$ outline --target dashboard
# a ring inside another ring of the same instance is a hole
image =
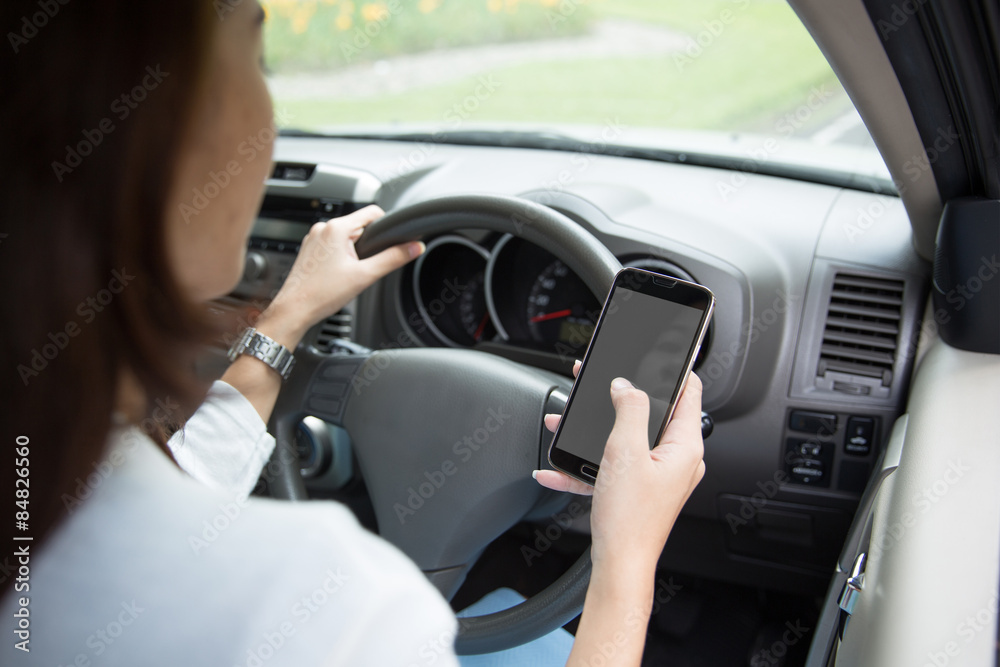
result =
[[[703,407],[715,420],[715,431],[706,444],[706,476],[686,506],[663,555],[663,564],[678,571],[787,590],[824,590],[867,481],[904,406],[914,362],[920,356],[920,332],[930,268],[913,250],[908,219],[897,198],[809,182],[749,173],[738,192],[721,194],[732,172],[705,167],[553,151],[367,140],[282,137],[276,145],[276,168],[250,242],[246,275],[232,296],[233,303],[266,304],[294,260],[297,244],[312,222],[374,203],[387,210],[453,194],[501,194],[525,198],[555,209],[592,234],[624,263],[704,284],[718,297],[715,318],[696,365],[705,387]],[[593,294],[559,257],[559,248],[535,246],[516,235],[470,230],[458,224],[446,233],[426,240],[428,250],[415,262],[390,275],[310,333],[309,343],[323,349],[345,339],[376,349],[406,346],[472,348],[566,375],[587,346],[604,296]],[[335,465],[309,479],[313,491],[328,483]]]

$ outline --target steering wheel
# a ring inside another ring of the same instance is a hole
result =
[[[436,348],[373,350],[352,344],[332,355],[303,344],[296,352],[297,366],[279,395],[270,426],[278,442],[269,469],[269,489],[275,498],[306,499],[293,437],[294,429],[301,418],[309,414],[345,428],[351,436],[355,454],[375,510],[380,534],[410,556],[448,600],[487,545],[527,515],[549,493],[533,480],[530,472],[545,465],[543,414],[563,411],[571,380],[479,351]],[[598,240],[559,212],[520,198],[490,195],[466,195],[437,198],[401,208],[370,224],[356,244],[358,255],[364,258],[394,245],[457,229],[482,229],[515,235],[550,250],[585,282],[599,301],[603,301],[621,264]],[[567,623],[581,612],[591,570],[589,548],[570,569],[540,593],[508,610],[461,619],[455,650],[460,654],[488,653],[527,643]]]

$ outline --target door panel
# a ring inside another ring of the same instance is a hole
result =
[[[917,370],[907,408],[908,422],[898,468],[883,483],[873,505],[872,537],[868,547],[864,585],[837,655],[836,664],[896,667],[900,665],[994,665],[997,620],[996,611],[1000,557],[1000,356],[959,351],[936,340]]]

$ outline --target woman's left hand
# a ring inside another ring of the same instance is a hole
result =
[[[367,225],[383,216],[384,212],[379,206],[371,205],[345,216],[314,224],[303,240],[299,254],[284,284],[262,317],[270,321],[280,320],[300,337],[313,325],[338,311],[370,285],[420,255],[424,250],[423,242],[413,242],[392,247],[366,259],[359,259],[354,245]]]

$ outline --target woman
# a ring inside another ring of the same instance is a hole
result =
[[[14,98],[5,102],[0,154],[4,156],[0,273],[5,287],[1,341],[5,406],[1,440],[17,457],[3,466],[8,489],[21,489],[16,538],[3,571],[4,664],[329,664],[362,665],[456,664],[451,645],[457,623],[447,604],[403,554],[361,528],[345,508],[331,503],[293,504],[245,498],[275,443],[264,429],[282,381],[276,372],[256,358],[242,355],[206,393],[190,369],[197,350],[220,333],[203,304],[230,291],[241,273],[246,242],[271,167],[272,107],[260,69],[262,9],[250,0],[67,3],[5,2],[0,16],[12,52],[4,54]],[[594,570],[569,664],[589,664],[614,646],[614,664],[639,664],[651,605],[656,561],[676,516],[704,472],[700,431],[700,382],[692,376],[662,443],[650,453],[646,439],[647,397],[619,380],[609,390],[618,416],[603,463],[634,459],[621,475],[597,482],[592,517]],[[311,228],[289,280],[257,322],[257,331],[292,350],[310,326],[338,309],[365,288],[421,253],[422,243],[407,244],[359,261],[352,243],[381,210],[373,207]],[[538,471],[538,483],[557,490],[586,493],[592,489],[551,471]],[[225,183],[207,205],[194,206],[192,195],[209,181]],[[186,426],[167,443],[166,427],[187,417]]]

